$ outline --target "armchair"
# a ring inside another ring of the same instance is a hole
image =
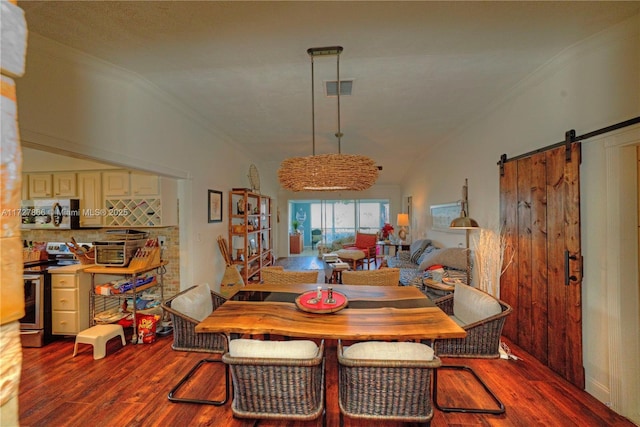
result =
[[[320,418],[324,410],[324,340],[318,345],[308,340],[276,341],[264,341],[245,339],[230,340],[228,352],[223,355],[223,362],[232,368],[233,392],[232,412],[235,417],[241,418],[308,421]]]
[[[512,310],[510,306],[488,294],[470,286],[457,283],[454,292],[433,302],[446,313],[467,332],[467,336],[463,338],[436,340],[433,346],[435,353],[441,357],[488,358],[499,358],[500,338],[505,320]],[[455,412],[501,414],[505,412],[505,408],[503,404],[478,375],[469,366],[461,365],[444,365],[439,369],[464,370],[474,376],[497,405],[497,409],[472,408],[460,407],[443,407],[438,403],[437,372],[434,378],[434,405],[443,412]]]
[[[425,423],[429,425],[433,415],[431,393],[431,381],[434,373],[442,363],[429,346],[424,344],[408,342],[381,342],[373,341],[356,343],[346,347],[339,339],[337,352],[339,375],[339,397],[340,419],[342,426],[343,416],[368,421],[396,421]]]
[[[195,333],[195,326],[227,300],[210,289],[208,284],[201,284],[190,288],[175,295],[162,303],[163,310],[169,313],[172,319],[174,340],[172,346],[172,350],[208,353],[216,353],[222,356],[227,350],[227,339],[223,334],[213,333]],[[229,386],[229,367],[225,365],[225,398],[219,401],[207,400],[197,398],[175,397],[176,393],[195,373],[204,363],[223,363],[221,358],[217,359],[205,358],[199,361],[171,390],[168,395],[168,399],[173,402],[179,402],[208,404],[218,406],[224,405],[227,401],[230,393]]]
[[[367,264],[367,269],[370,269],[371,260],[377,268],[377,234],[369,234],[357,232],[354,244],[351,246],[345,246],[342,250],[349,251],[361,251],[365,257],[357,260],[353,259],[354,269],[358,266],[356,265],[358,260],[362,265]],[[337,252],[340,258],[340,251]]]

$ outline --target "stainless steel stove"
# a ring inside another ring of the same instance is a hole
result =
[[[67,243],[63,242],[48,242],[46,248],[46,250],[49,255],[49,261],[55,261],[57,266],[75,264],[79,263],[79,262],[71,251]],[[91,243],[78,243],[79,246],[87,250],[91,248],[94,245]]]
[[[65,242],[51,242],[46,245],[46,249],[49,259],[24,263],[23,272],[25,307],[25,316],[20,319],[21,338],[23,347],[42,347],[54,339],[51,330],[51,318],[52,312],[50,268],[79,263]],[[92,243],[78,243],[86,249],[91,247]]]

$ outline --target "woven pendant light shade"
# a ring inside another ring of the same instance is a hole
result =
[[[278,172],[279,180],[283,188],[293,191],[330,191],[347,190],[362,191],[372,186],[378,178],[378,169],[373,160],[365,156],[345,154],[325,154],[290,158],[283,161]]]
[[[372,159],[362,155],[342,154],[340,148],[342,134],[340,124],[340,88],[339,57],[344,48],[340,46],[328,46],[330,47],[310,48],[307,51],[311,59],[312,136],[312,144],[313,150],[311,156],[290,158],[283,161],[278,171],[278,175],[281,186],[285,189],[296,192],[303,191],[337,191],[346,190],[361,191],[369,188],[375,183],[378,177],[378,168]],[[335,135],[338,139],[338,154],[315,155],[315,113],[314,80],[314,56],[336,56],[337,107],[337,117],[338,129]]]

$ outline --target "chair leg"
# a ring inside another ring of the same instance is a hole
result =
[[[442,365],[442,366],[434,370],[433,387],[433,398],[434,406],[439,410],[443,412],[481,413],[498,415],[505,413],[505,406],[471,367],[463,365]],[[451,407],[444,407],[438,404],[438,383],[437,379],[438,375],[438,371],[443,369],[458,370],[463,370],[471,373],[482,386],[488,394],[497,405],[499,409],[481,408]]]
[[[230,393],[229,366],[224,363],[225,371],[225,395],[224,400],[219,401],[198,399],[194,398],[179,398],[174,396],[177,391],[191,378],[200,367],[206,363],[223,363],[222,360],[214,359],[202,359],[180,380],[176,386],[172,388],[168,395],[168,399],[173,402],[180,403],[188,403],[205,404],[217,406],[223,406],[228,400]]]

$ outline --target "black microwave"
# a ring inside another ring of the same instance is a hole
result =
[[[80,216],[79,199],[34,199],[32,200],[22,200],[20,209],[21,223],[21,228],[26,229],[80,229]]]

